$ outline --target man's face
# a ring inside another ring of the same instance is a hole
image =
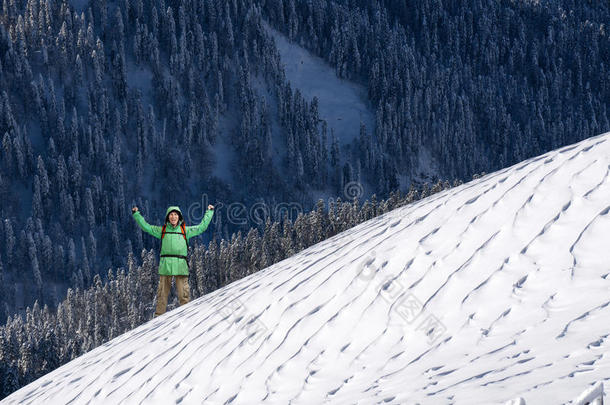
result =
[[[177,222],[178,224],[179,217],[177,213],[173,211],[169,214],[169,220],[172,226],[176,226]]]

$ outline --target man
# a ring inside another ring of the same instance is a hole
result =
[[[171,288],[171,279],[175,276],[175,283],[180,306],[190,302],[190,293],[188,280],[189,270],[187,261],[188,243],[189,239],[202,233],[207,229],[213,215],[214,206],[210,204],[200,224],[195,226],[185,226],[181,211],[178,206],[171,206],[166,210],[165,224],[161,226],[148,225],[136,206],[132,208],[133,217],[142,230],[161,240],[161,255],[159,265],[159,272],[160,278],[157,293],[157,304],[154,318],[166,312],[168,296]]]

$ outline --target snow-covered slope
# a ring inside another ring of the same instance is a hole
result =
[[[575,398],[593,383],[607,381],[610,375],[609,347],[610,321],[610,251],[607,233],[610,229],[610,134],[604,134],[527,161],[380,216],[307,249],[294,256],[163,315],[87,353],[9,396],[3,403],[37,404],[84,403],[111,404],[318,404],[322,403],[345,404],[483,404],[502,403],[520,396],[529,404],[560,404]]]

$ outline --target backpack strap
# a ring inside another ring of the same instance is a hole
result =
[[[180,225],[182,234],[186,243],[187,249],[188,251],[188,240],[186,236],[186,234],[185,225],[183,221]]]

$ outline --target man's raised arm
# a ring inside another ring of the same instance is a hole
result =
[[[190,226],[186,228],[187,239],[198,235],[204,232],[208,227],[210,223],[214,213],[214,209],[213,205],[209,205],[200,224],[195,226]]]
[[[144,231],[153,236],[159,239],[161,238],[161,227],[148,224],[144,218],[139,211],[137,207],[132,207],[132,215],[136,222],[140,227]]]

